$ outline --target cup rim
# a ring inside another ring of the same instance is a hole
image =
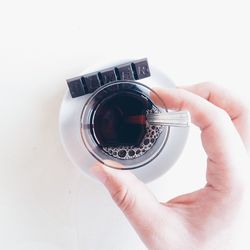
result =
[[[88,152],[98,161],[108,167],[116,169],[124,170],[128,170],[140,168],[145,166],[155,159],[161,152],[165,146],[167,142],[169,136],[170,130],[170,126],[164,126],[164,131],[162,131],[163,135],[162,141],[160,147],[147,159],[145,159],[138,164],[135,164],[135,166],[127,166],[124,164],[125,162],[138,160],[138,158],[145,156],[146,153],[139,157],[134,159],[128,159],[130,160],[124,159],[120,160],[114,157],[111,160],[109,156],[102,150],[98,150],[103,153],[103,156],[108,156],[101,158],[89,144],[86,138],[86,132],[85,134],[86,127],[90,131],[89,124],[84,124],[83,120],[85,116],[85,118],[90,119],[90,116],[93,111],[88,110],[88,107],[97,95],[104,90],[118,84],[124,84],[122,85],[129,84],[135,85],[138,87],[145,89],[149,92],[153,92],[156,97],[160,100],[161,106],[155,104],[149,96],[147,96],[157,107],[164,112],[168,112],[168,111],[162,99],[153,89],[142,83],[136,81],[130,80],[118,80],[111,83],[106,84],[102,86],[93,92],[89,97],[82,109],[80,117],[80,132],[81,138]],[[89,131],[87,137],[93,137]],[[116,164],[112,165],[112,162],[118,162],[122,164]],[[96,147],[100,147],[97,145],[96,143]],[[122,168],[117,166],[123,166]],[[146,93],[141,93],[144,95]]]

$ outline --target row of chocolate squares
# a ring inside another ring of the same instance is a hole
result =
[[[85,95],[93,92],[101,86],[108,83],[114,82],[118,80],[137,80],[145,78],[150,76],[150,71],[147,59],[146,58],[137,60],[112,67],[96,72],[76,77],[67,80],[67,82],[71,96],[73,98]]]

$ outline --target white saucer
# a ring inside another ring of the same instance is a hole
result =
[[[82,109],[90,94],[76,98],[72,98],[70,95],[69,90],[67,90],[62,102],[59,117],[59,125],[61,141],[68,156],[73,164],[81,168],[85,174],[90,175],[89,168],[97,161],[86,149],[80,135],[80,118]],[[138,178],[145,182],[151,181],[161,176],[176,162],[184,147],[188,136],[189,128],[171,127],[167,143],[161,152],[155,159],[145,166],[143,167],[131,170]],[[152,88],[157,87],[175,87],[174,83],[161,71],[157,70],[155,67],[151,65],[149,60],[149,65],[151,73],[150,77],[138,81]],[[127,60],[117,61],[110,63],[106,63],[87,68],[86,70],[79,75],[98,71],[102,69],[121,64],[125,62],[133,61],[133,59],[129,59]]]

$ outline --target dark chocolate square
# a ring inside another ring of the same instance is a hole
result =
[[[116,67],[116,72],[119,80],[135,80],[131,64],[130,63],[128,64],[124,64]]]
[[[99,77],[101,81],[102,86],[103,85],[108,83],[113,82],[117,80],[117,77],[115,73],[115,69],[113,68],[109,68],[111,69],[106,69],[102,71],[99,72]]]
[[[149,66],[147,60],[148,59],[143,59],[135,61],[132,64],[132,66],[136,80],[145,78],[150,76],[151,75],[150,73]]]
[[[91,93],[93,92],[101,86],[101,84],[98,77],[97,73],[92,73],[94,74],[88,74],[83,76],[82,79],[87,93]]]
[[[68,79],[67,82],[71,96],[72,96],[72,98],[78,97],[84,95],[86,92],[85,91],[81,77],[76,77],[74,78]]]

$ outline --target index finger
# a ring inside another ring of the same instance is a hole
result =
[[[213,163],[213,173],[221,182],[226,182],[229,177],[241,160],[240,159],[242,155],[245,151],[244,146],[239,135],[227,113],[223,110],[217,107],[203,98],[183,89],[156,89],[156,91],[163,101],[167,108],[181,110],[188,110],[191,116],[192,122],[200,128],[203,147],[208,157],[208,160]],[[207,170],[211,172],[211,168]]]
[[[202,97],[210,102],[226,111],[229,115],[240,135],[246,146],[250,149],[250,133],[249,129],[250,121],[250,112],[244,103],[238,98],[233,95],[227,90],[215,84],[207,82],[202,83],[180,87]]]

